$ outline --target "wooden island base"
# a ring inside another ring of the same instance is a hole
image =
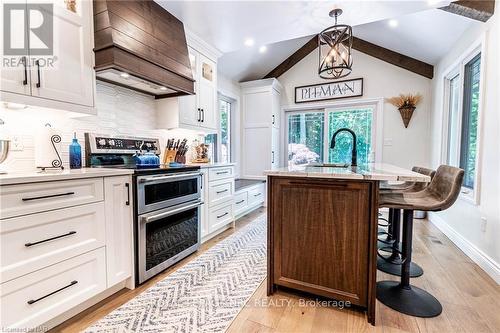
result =
[[[378,211],[378,180],[369,180],[275,176],[269,175],[268,183],[268,295],[272,295],[278,285],[316,295],[343,301],[366,309],[369,323],[375,324],[377,223]]]

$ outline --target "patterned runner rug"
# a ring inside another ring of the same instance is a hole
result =
[[[146,333],[173,332],[222,332],[226,330],[266,276],[266,216],[261,216],[221,242],[217,244],[189,263],[175,271],[164,279],[109,314],[84,331],[86,332],[142,332]]]

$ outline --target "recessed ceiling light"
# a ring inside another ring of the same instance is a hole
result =
[[[159,89],[163,91],[166,91],[167,89],[167,88],[163,86],[162,85]]]
[[[244,41],[244,45],[249,47],[253,46],[255,42],[254,39],[250,38],[248,38]]]
[[[264,46],[260,46],[259,51],[261,53],[265,53],[267,50],[267,46],[263,45]]]
[[[439,3],[440,2],[442,1],[440,0],[428,0],[427,2],[429,6],[433,6]]]
[[[388,25],[393,28],[397,27],[399,23],[398,22],[397,20],[393,19],[392,19],[388,21]]]
[[[123,78],[128,78],[131,76],[127,73],[123,72],[119,75]]]

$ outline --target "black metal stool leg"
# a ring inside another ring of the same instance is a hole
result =
[[[403,247],[403,260],[401,282],[391,281],[382,281],[377,283],[377,299],[384,304],[397,311],[409,315],[419,317],[434,317],[439,315],[442,311],[442,306],[436,298],[424,290],[420,288],[410,285],[410,271],[412,248],[413,211],[413,210],[404,210]]]
[[[402,264],[401,252],[402,250],[400,240],[400,227],[401,223],[400,218],[401,214],[399,209],[394,209],[394,215],[392,225],[393,238],[394,242],[392,244],[392,251],[390,257],[383,258],[379,256],[377,259],[377,269],[385,273],[397,276],[401,276]],[[411,263],[410,268],[410,277],[418,277],[423,275],[423,270],[419,265],[415,263]],[[384,248],[388,248],[387,244]]]
[[[394,210],[393,208],[389,208],[388,218],[387,223],[388,221],[388,227],[387,232],[382,228],[378,227],[378,234],[382,234],[378,240],[377,245],[378,249],[385,248],[391,245],[394,240],[392,236],[393,232],[392,228],[394,217]],[[385,238],[383,237],[385,234]]]

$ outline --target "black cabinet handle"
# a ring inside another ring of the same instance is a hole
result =
[[[27,85],[28,83],[27,65],[27,58],[28,57],[24,56],[23,55],[22,60],[24,68],[24,76],[23,85]]]
[[[127,190],[127,199],[125,203],[128,207],[130,204],[130,185],[129,183],[125,183],[125,186]]]
[[[217,191],[216,190],[216,194],[220,194],[228,191],[228,189],[223,189],[225,190]]]
[[[236,204],[240,204],[244,202],[246,200],[241,200],[237,202],[236,203]]]
[[[34,300],[29,300],[27,303],[30,305],[35,303],[46,298],[55,294],[76,284],[78,283],[78,281],[74,280],[68,285],[54,291],[46,295]]]
[[[74,192],[65,192],[67,193],[63,193],[50,195],[36,197],[22,198],[22,201],[28,201],[44,199],[49,198],[64,196],[73,195],[76,193]]]
[[[198,113],[198,117],[197,121],[200,122],[201,122],[201,109],[199,108],[197,109]]]
[[[261,195],[263,193],[257,193],[259,194],[254,194],[254,197],[257,197]]]
[[[37,67],[38,82],[36,83],[36,87],[39,88],[41,87],[41,82],[40,65],[40,61],[37,59],[35,62],[35,63]]]
[[[225,213],[221,215],[218,215],[217,218],[218,219],[223,217],[229,214],[228,212]]]
[[[65,234],[53,237],[39,241],[31,243],[32,242],[26,243],[25,242],[25,247],[29,247],[40,244],[46,242],[61,238],[76,234],[78,232],[74,231],[71,231]]]
[[[205,119],[204,114],[204,109],[202,108],[201,110],[202,114],[202,118],[201,122],[204,122],[204,117]]]
[[[272,118],[272,123],[274,126],[275,122],[275,116],[273,113]]]
[[[230,171],[226,171],[222,172],[216,172],[217,175],[228,174],[229,172]]]
[[[275,162],[275,154],[273,150],[272,152],[272,164],[276,163]]]

